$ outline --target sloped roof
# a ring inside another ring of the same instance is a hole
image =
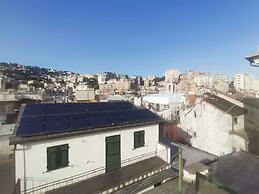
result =
[[[212,180],[219,182],[224,185],[238,194],[257,194],[259,190],[259,158],[252,154],[242,151],[230,154],[222,157],[217,161],[210,165],[211,171]]]
[[[259,108],[259,98],[249,97],[245,97],[247,98],[244,98],[240,101],[242,102],[246,105],[256,108]]]
[[[147,109],[139,108],[128,102],[102,102],[98,103],[70,103],[64,104],[60,103],[54,104],[29,104],[24,106],[20,112],[17,123],[15,133],[15,138],[22,138],[38,136],[45,136],[53,134],[64,133],[70,134],[74,132],[80,131],[93,132],[97,129],[103,128],[107,130],[113,127],[124,126],[135,124],[143,124],[153,122],[160,122],[162,119],[158,116]]]
[[[204,99],[204,100],[212,105],[217,108],[226,113],[230,114],[232,116],[237,116],[245,114],[245,109],[238,106],[224,99],[214,95],[209,95],[208,97]]]

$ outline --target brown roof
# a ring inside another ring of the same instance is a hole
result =
[[[226,100],[214,95],[209,95],[209,96],[204,99],[204,100],[212,105],[217,108],[226,113],[230,114],[232,116],[237,116],[245,114],[245,109],[238,106]]]
[[[252,154],[242,151],[230,154],[222,157],[216,162],[210,165],[211,169],[211,174],[212,180],[216,181],[221,183],[238,194],[258,194],[259,188],[259,158]]]

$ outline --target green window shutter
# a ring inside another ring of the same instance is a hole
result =
[[[134,148],[136,148],[143,147],[145,143],[145,132],[143,131],[136,131],[138,132],[134,132]]]
[[[138,144],[138,137],[136,132],[134,132],[134,148],[137,148]]]
[[[64,167],[68,166],[68,144],[63,145],[50,147],[47,148],[47,170],[49,171]]]
[[[140,138],[139,142],[140,140],[140,145],[141,147],[144,146],[145,142],[145,137],[144,139],[145,134],[144,131],[141,131],[140,134],[139,140]]]

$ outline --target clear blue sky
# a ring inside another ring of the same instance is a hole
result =
[[[239,72],[250,72],[259,75],[259,68],[251,68],[243,57],[256,50],[256,46],[259,42],[259,0],[253,0],[93,0],[89,1],[39,0],[12,1],[8,0],[1,0],[0,5],[0,61],[13,62],[29,65],[36,65],[49,68],[74,71],[81,73],[90,73],[106,71],[111,71],[133,75],[163,75],[165,70],[172,68],[178,68],[183,72],[189,69],[194,69],[206,72],[233,74]]]

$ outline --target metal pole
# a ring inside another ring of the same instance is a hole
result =
[[[25,145],[23,145],[23,157],[24,171],[24,189],[23,189],[25,194],[26,194],[27,187],[26,182],[26,165],[25,152]]]
[[[182,156],[182,149],[180,145],[179,147],[179,151],[178,160],[179,158],[178,165],[179,178],[178,183],[178,190],[179,194],[182,194],[182,177],[183,173],[182,175],[183,171]]]

